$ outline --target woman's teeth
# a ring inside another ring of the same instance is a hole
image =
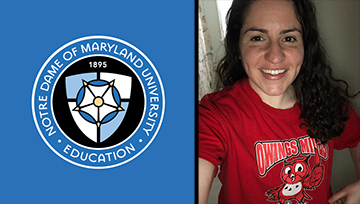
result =
[[[285,72],[286,70],[285,69],[277,70],[269,70],[261,69],[262,72],[266,74],[275,75],[281,74]]]

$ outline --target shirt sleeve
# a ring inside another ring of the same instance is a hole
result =
[[[198,138],[198,143],[199,157],[208,161],[214,165],[216,171],[218,167],[222,162],[226,155],[227,144],[226,139],[226,133],[225,129],[226,125],[220,110],[211,100],[211,95],[205,95],[201,101],[199,106],[198,125],[198,131],[199,129]]]
[[[353,148],[357,146],[360,141],[360,118],[357,114],[353,109],[354,108],[350,108],[349,113],[349,119],[345,124],[345,129],[343,133],[340,137],[334,139],[335,146],[334,147],[335,149],[340,150],[347,148]]]

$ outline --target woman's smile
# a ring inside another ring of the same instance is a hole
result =
[[[260,69],[264,74],[268,74],[274,76],[281,74],[282,74],[287,70],[285,69]]]

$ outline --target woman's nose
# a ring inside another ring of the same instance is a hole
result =
[[[281,62],[285,59],[285,55],[281,46],[278,42],[270,42],[270,43],[267,48],[265,56],[265,59],[273,64],[277,64]]]

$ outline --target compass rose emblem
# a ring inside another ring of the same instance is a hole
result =
[[[103,73],[99,73],[101,79],[97,79],[97,73],[89,73],[85,74],[81,74],[67,77],[66,80],[68,103],[71,113],[77,125],[88,138],[97,143],[101,143],[111,136],[120,124],[124,117],[129,103],[131,84],[131,77],[117,74]],[[119,85],[119,89],[120,90],[115,86]]]
[[[76,103],[77,107],[72,111],[78,111],[81,116],[87,121],[91,123],[96,124],[99,128],[100,125],[108,122],[112,120],[116,116],[119,111],[123,111],[125,110],[121,107],[120,96],[117,90],[114,86],[114,81],[108,82],[101,80],[94,80],[90,82],[83,81],[83,85],[79,91],[77,96]]]

